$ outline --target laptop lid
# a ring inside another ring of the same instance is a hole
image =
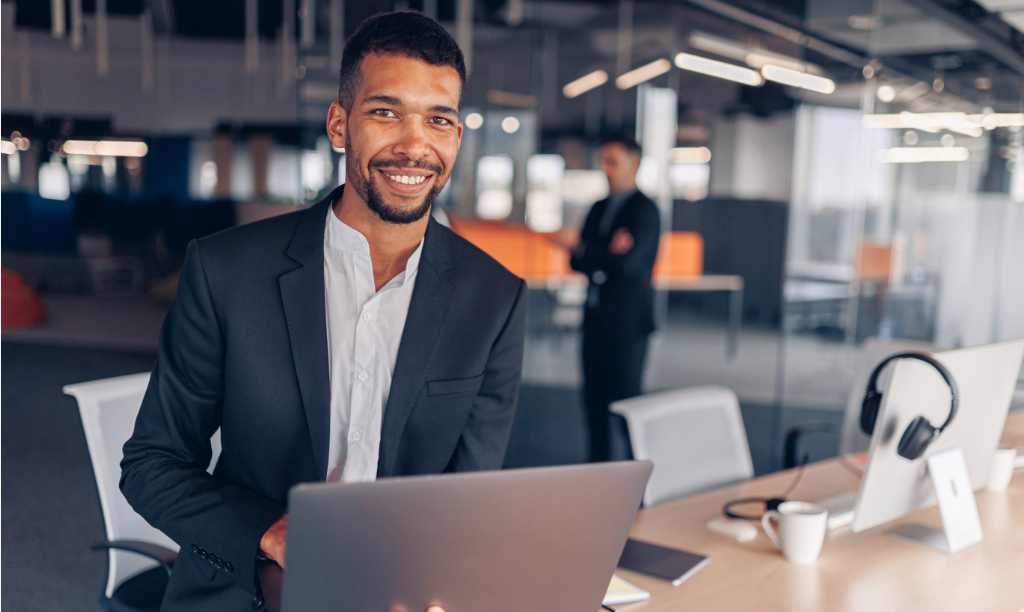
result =
[[[386,479],[371,483],[342,484],[324,483],[298,485],[290,491],[288,547],[282,598],[282,612],[314,612],[331,610],[424,612],[430,605],[441,605],[448,612],[521,612],[526,611],[593,612],[599,608],[637,512],[653,465],[648,460],[583,465]]]

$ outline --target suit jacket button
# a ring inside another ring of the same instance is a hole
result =
[[[224,563],[224,568],[226,572],[231,573],[233,572],[233,567],[231,563],[226,561]]]
[[[219,558],[215,558],[214,563],[218,569],[222,569],[223,567],[223,561]]]
[[[208,560],[208,553],[204,550],[201,549],[199,552],[200,557],[205,560]]]
[[[263,604],[263,599],[258,596],[253,598],[252,605],[254,609],[259,609]]]
[[[201,551],[200,550],[196,545],[192,545],[192,551],[196,554],[197,554]]]

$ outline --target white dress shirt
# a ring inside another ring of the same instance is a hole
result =
[[[423,241],[409,258],[405,269],[376,292],[368,243],[361,233],[342,222],[329,207],[325,232],[324,265],[330,383],[330,437],[328,463],[328,480],[351,482],[374,481],[376,476],[383,414],[387,403],[394,369],[418,269]]]

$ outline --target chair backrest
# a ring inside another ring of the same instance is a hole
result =
[[[839,453],[843,454],[866,451],[870,443],[870,438],[860,430],[859,424],[861,409],[869,377],[874,368],[886,357],[895,353],[914,350],[928,352],[935,350],[935,345],[927,342],[899,339],[890,339],[871,337],[865,340],[860,348],[859,364],[850,385],[840,438]],[[877,382],[877,388],[884,391],[892,372],[884,372]]]
[[[626,418],[634,457],[653,460],[654,468],[644,496],[644,504],[647,506],[753,477],[753,469],[748,443],[737,397],[730,389],[716,386],[703,386],[650,394],[612,403],[610,409]]]
[[[64,386],[63,391],[77,400],[98,490],[107,540],[142,540],[178,550],[178,545],[162,532],[151,526],[133,510],[121,493],[118,486],[121,472],[122,448],[133,432],[137,415],[150,378],[149,372]],[[139,555],[122,551],[109,550],[108,578],[105,592],[108,599],[124,581],[142,572],[157,566],[156,562]],[[213,455],[209,470],[215,465],[221,449],[219,428],[211,440]]]

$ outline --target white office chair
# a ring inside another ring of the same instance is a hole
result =
[[[702,386],[645,395],[612,403],[610,409],[626,418],[634,456],[639,459],[651,459],[655,465],[644,495],[643,505],[647,506],[753,477],[753,469],[748,443],[736,395],[726,387]]]
[[[93,549],[107,549],[109,553],[108,578],[104,593],[106,599],[104,607],[122,609],[125,602],[114,603],[115,592],[128,581],[161,566],[169,574],[179,548],[167,535],[150,525],[132,509],[121,493],[118,486],[121,473],[122,448],[133,432],[136,418],[150,378],[149,372],[64,386],[63,391],[77,400],[98,490],[107,540],[97,543]],[[209,470],[213,469],[221,450],[219,428],[211,439],[213,454]],[[130,601],[140,600],[140,593],[126,595]],[[149,579],[145,584],[154,585]],[[162,578],[165,587],[165,574]]]

